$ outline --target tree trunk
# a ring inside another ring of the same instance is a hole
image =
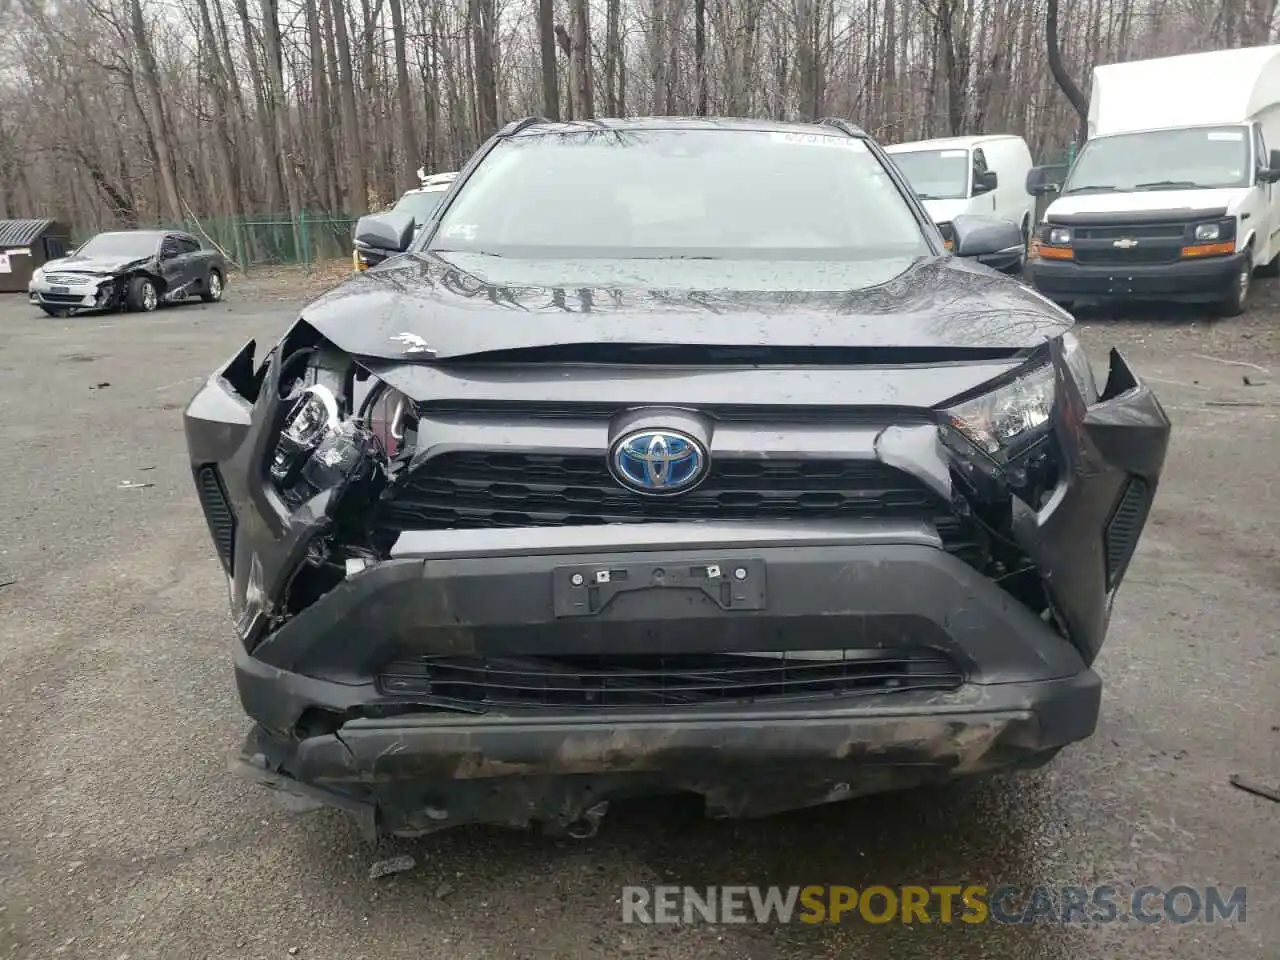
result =
[[[343,152],[348,161],[347,209],[349,214],[359,216],[368,212],[368,193],[363,149],[358,147],[361,142],[355,94],[355,82],[352,66],[352,55],[343,0],[325,0],[330,6],[340,68],[339,93],[344,141],[348,148]]]
[[[695,0],[695,35],[694,40],[695,72],[697,95],[696,116],[706,116],[708,111],[708,83],[706,65],[706,0]]]
[[[422,162],[421,151],[416,130],[415,115],[415,103],[409,80],[404,18],[401,0],[389,0],[393,26],[397,84],[397,96],[402,152],[402,163],[397,185],[400,190],[407,189],[416,184],[415,172]]]
[[[571,35],[572,55],[570,61],[572,94],[575,100],[575,115],[579,120],[594,117],[590,22],[589,15],[589,0],[571,0]]]
[[[621,0],[607,0],[605,67],[606,109],[609,115],[616,117],[622,114],[622,97],[620,89],[622,79],[623,55],[621,40]]]
[[[560,100],[557,75],[556,44],[553,0],[538,0],[538,33],[539,37],[543,114],[547,119],[558,121],[560,117]]]
[[[469,0],[471,23],[471,33],[474,46],[474,56],[478,131],[477,140],[485,140],[496,131],[498,123],[497,90],[495,68],[496,11],[494,0]]]
[[[154,123],[156,152],[163,191],[168,214],[175,226],[183,221],[183,215],[176,178],[173,139],[165,113],[158,68],[144,21],[140,0],[130,0],[130,30],[141,65],[144,86]]]
[[[1059,0],[1047,0],[1046,29],[1046,49],[1048,65],[1057,84],[1078,115],[1082,140],[1087,134],[1088,104],[1079,88],[1070,75],[1063,61],[1059,33]]]

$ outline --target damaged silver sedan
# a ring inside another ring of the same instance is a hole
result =
[[[750,817],[989,770],[1036,766],[1095,731],[1102,685],[1091,668],[1158,485],[1171,427],[1158,401],[1116,352],[1100,389],[1064,311],[980,262],[1022,241],[1017,224],[957,217],[954,256],[881,148],[853,126],[665,119],[564,124],[519,121],[478,151],[422,232],[397,214],[365,218],[356,232],[389,258],[314,302],[259,363],[251,342],[210,377],[184,414],[196,487],[230,589],[240,701],[254,722],[240,752],[239,769],[267,786],[357,814],[368,834],[414,835],[477,821],[591,835],[613,799],[683,792],[701,797],[710,816]]]

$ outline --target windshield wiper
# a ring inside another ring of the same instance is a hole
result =
[[[1090,192],[1113,192],[1117,190],[1117,186],[1109,184],[1095,184],[1091,185],[1077,186],[1062,191],[1065,194],[1070,194]]]
[[[1167,188],[1204,189],[1208,188],[1204,185],[1193,181],[1183,180],[1165,180],[1135,184],[1134,190],[1147,190]]]

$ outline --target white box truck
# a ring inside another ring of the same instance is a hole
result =
[[[1026,184],[1031,194],[1058,193],[1035,230],[1025,274],[1037,291],[1064,305],[1125,300],[1176,301],[1212,304],[1227,316],[1244,310],[1254,273],[1280,274],[1280,126],[1280,44],[1099,66],[1094,69],[1086,141],[1061,185],[1054,184],[1051,168],[1033,167]]]

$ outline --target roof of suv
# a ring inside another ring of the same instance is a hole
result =
[[[517,129],[510,131],[508,136],[525,136],[552,133],[598,130],[661,130],[684,129],[716,129],[832,136],[850,136],[851,134],[832,123],[812,122],[784,122],[765,119],[655,116],[628,118],[600,118],[584,121],[556,121],[532,119],[513,124]],[[856,125],[850,124],[855,136],[867,136]]]

